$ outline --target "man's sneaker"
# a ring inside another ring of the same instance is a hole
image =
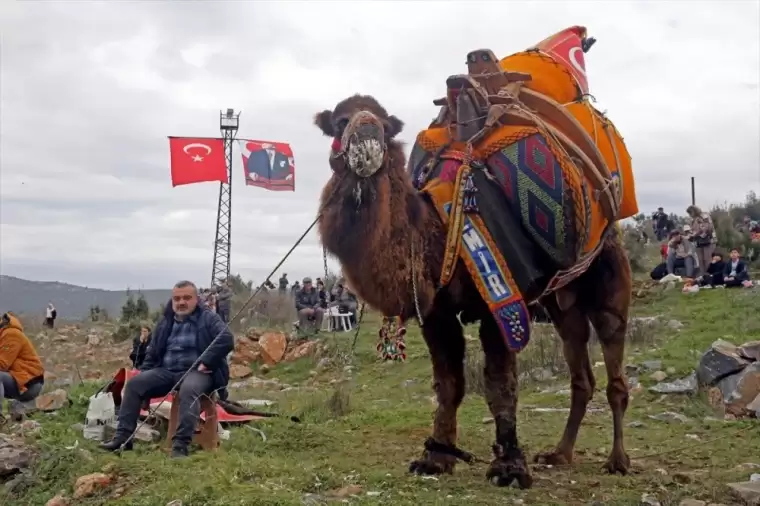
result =
[[[100,449],[112,452],[117,452],[125,442],[122,440],[113,439],[110,441],[99,444]],[[131,440],[124,446],[123,450],[127,451],[131,451],[133,448],[133,441]]]
[[[174,447],[172,448],[171,457],[173,459],[179,459],[188,457],[188,449],[185,447]]]

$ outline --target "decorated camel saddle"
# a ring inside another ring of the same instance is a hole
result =
[[[433,101],[441,110],[429,128],[418,135],[408,164],[415,187],[431,199],[448,228],[446,252],[440,282],[444,287],[450,280],[458,260],[462,259],[495,317],[510,348],[520,351],[529,341],[529,318],[526,304],[561,289],[584,272],[600,251],[607,234],[614,233],[615,222],[638,213],[630,156],[616,127],[590,103],[584,56],[596,40],[587,37],[585,27],[574,26],[552,36],[532,48],[498,60],[490,50],[474,50],[467,55],[468,73],[446,79],[446,97]]]

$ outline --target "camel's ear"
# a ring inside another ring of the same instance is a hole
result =
[[[392,139],[397,135],[403,130],[404,123],[400,119],[393,115],[388,118],[387,122],[389,126],[387,130],[388,137]]]
[[[327,136],[334,137],[335,135],[334,129],[332,123],[332,111],[328,110],[325,110],[321,112],[316,114],[314,121],[315,125],[319,127],[323,132]]]

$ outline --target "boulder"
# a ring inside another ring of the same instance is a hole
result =
[[[692,373],[692,374],[684,378],[674,380],[674,381],[660,383],[654,386],[649,388],[649,390],[656,393],[669,394],[694,394],[698,391],[698,386],[696,377],[696,373]]]
[[[267,365],[274,365],[280,362],[283,358],[287,345],[287,338],[285,334],[278,332],[267,332],[260,337],[258,343],[261,349],[261,356]]]
[[[746,408],[749,412],[753,413],[756,418],[760,419],[760,393],[752,402],[748,404]]]
[[[722,340],[717,340],[712,344],[710,349],[703,354],[697,369],[697,379],[701,385],[714,386],[721,380],[726,377],[736,373],[742,370],[750,364],[750,361],[740,355],[739,349],[732,343]]]
[[[15,441],[0,434],[0,480],[5,480],[29,467],[32,461],[33,453],[31,449],[19,441]]]
[[[739,347],[739,352],[741,356],[749,360],[754,361],[760,361],[760,340],[756,341],[753,341],[746,343]]]
[[[38,396],[35,400],[35,406],[37,410],[50,412],[58,410],[69,406],[71,402],[66,391],[61,389],[57,389],[52,392]]]
[[[240,379],[248,377],[252,375],[253,373],[252,369],[248,366],[239,364],[232,364],[230,367],[230,378],[235,379]]]
[[[306,356],[312,355],[316,352],[319,342],[317,341],[308,341],[301,343],[294,347],[285,354],[283,361],[287,362],[297,360]]]
[[[736,386],[729,395],[724,397],[726,405],[727,412],[739,416],[743,415],[748,410],[748,406],[760,395],[760,362],[747,366],[741,373],[734,375],[736,378]]]
[[[747,481],[749,482],[733,483],[727,484],[733,496],[744,502],[743,503],[750,506],[760,506],[760,482],[755,482]]]
[[[77,479],[74,486],[74,491],[73,498],[78,499],[88,497],[94,495],[99,490],[108,486],[111,482],[111,478],[109,475],[102,473],[95,473],[83,476]]]
[[[258,361],[261,356],[261,352],[260,345],[254,341],[244,337],[236,339],[235,347],[231,359],[231,364],[235,364],[247,366]]]

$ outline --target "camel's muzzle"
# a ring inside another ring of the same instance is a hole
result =
[[[342,143],[349,168],[360,177],[369,177],[376,173],[384,163],[386,148],[384,137],[384,128],[381,121],[373,114],[367,111],[361,111],[354,115],[345,129],[343,134]]]

